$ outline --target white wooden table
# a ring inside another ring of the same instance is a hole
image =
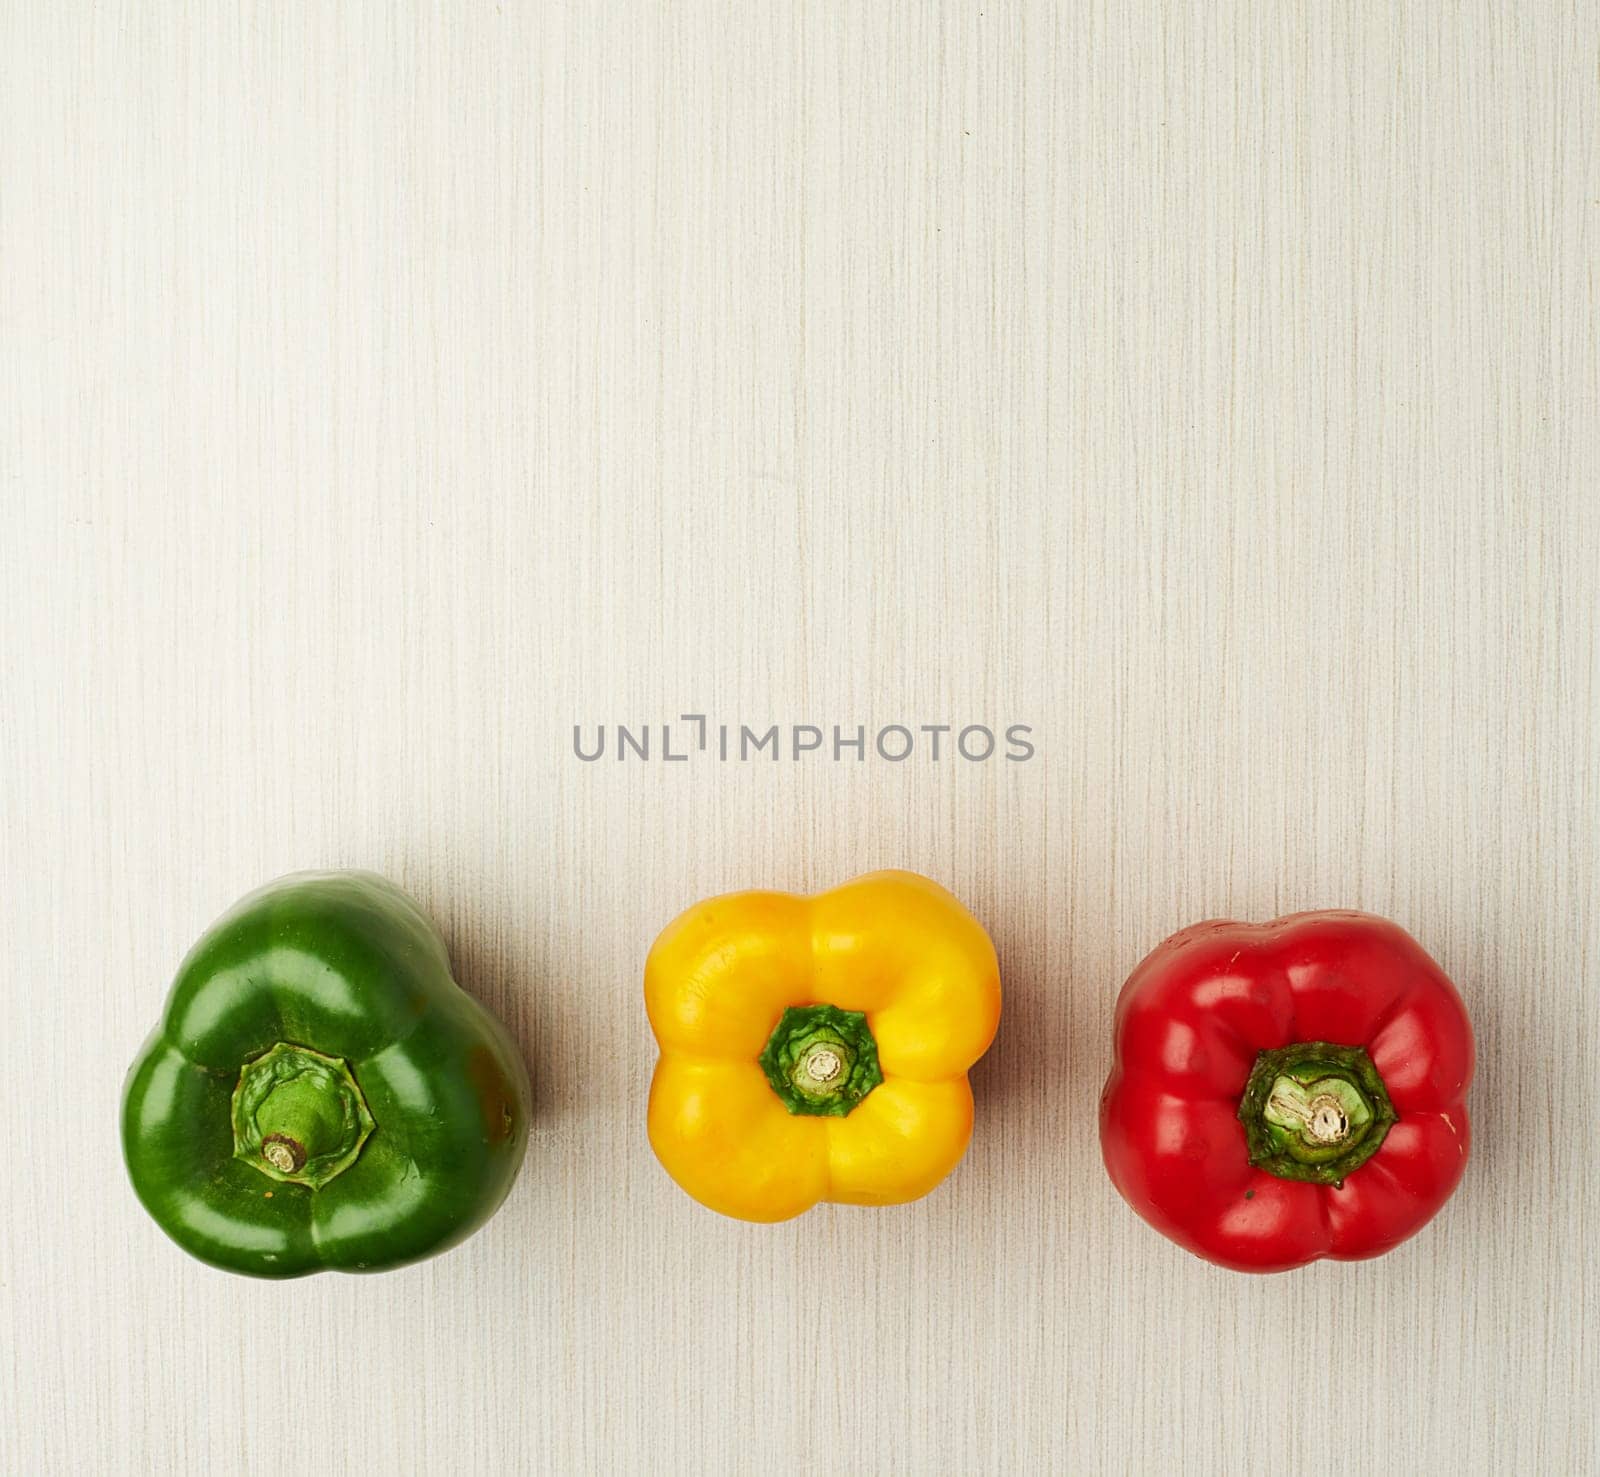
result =
[[[1600,455],[1600,13],[1593,4],[782,5],[11,3],[0,5],[0,773],[6,1156],[0,1207],[0,1467],[13,1472],[1572,1472],[1595,1463],[1597,1197]],[[349,865],[394,875],[441,921],[464,982],[510,1021],[535,1067],[539,1115],[525,1171],[501,1216],[453,1255],[391,1276],[260,1285],[191,1264],[142,1215],[124,1181],[115,1134],[120,1082],[188,942],[240,892],[290,868]],[[1458,980],[1480,1031],[1475,1156],[1459,1194],[1423,1236],[1381,1261],[1250,1280],[1195,1262],[1135,1221],[1100,1170],[1094,1121],[1116,988],[1147,947],[1189,920],[1336,905],[1368,907],[1410,927]],[[653,1055],[638,979],[653,933],[689,901],[739,885],[815,887],[888,863],[943,879],[991,926],[1008,990],[1000,1040],[978,1071],[979,1131],[963,1167],[924,1203],[882,1212],[825,1208],[779,1228],[724,1222],[682,1196],[647,1150],[642,1107]],[[665,723],[687,712],[739,725],[1031,724],[1033,760],[577,761],[572,725]]]

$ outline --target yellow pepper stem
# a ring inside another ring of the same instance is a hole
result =
[[[883,1079],[879,1065],[876,1042],[863,1012],[842,1010],[830,1004],[786,1008],[759,1058],[770,1085],[792,1115],[842,1116],[848,1115]]]

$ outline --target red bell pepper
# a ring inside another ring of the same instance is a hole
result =
[[[1215,920],[1190,926],[1160,945],[1138,965],[1121,992],[1115,1019],[1116,1059],[1101,1102],[1101,1144],[1107,1170],[1120,1193],[1145,1220],[1186,1249],[1225,1267],[1257,1273],[1286,1270],[1320,1258],[1357,1259],[1383,1254],[1424,1226],[1457,1187],[1469,1152],[1469,1124],[1463,1101],[1475,1064],[1472,1031],[1463,1003],[1449,979],[1414,939],[1393,923],[1360,912],[1326,911],[1297,914],[1260,925]]]

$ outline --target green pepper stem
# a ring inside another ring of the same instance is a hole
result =
[[[1301,1042],[1259,1053],[1237,1111],[1245,1130],[1249,1163],[1281,1179],[1337,1186],[1376,1153],[1389,1129],[1398,1118],[1381,1077],[1364,1049],[1324,1042]]]
[[[274,1168],[285,1174],[291,1174],[303,1168],[309,1154],[303,1143],[284,1133],[275,1133],[264,1137],[261,1152],[263,1158]]]
[[[236,1156],[271,1178],[318,1188],[352,1165],[375,1125],[348,1063],[291,1043],[280,1043],[243,1066],[233,1099],[232,1114]]]

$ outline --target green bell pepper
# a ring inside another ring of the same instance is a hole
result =
[[[321,1270],[376,1271],[428,1257],[465,1239],[497,1210],[515,1179],[527,1142],[531,1096],[525,1064],[504,1027],[456,985],[439,932],[403,892],[377,875],[354,873],[300,873],[277,880],[243,899],[199,940],[180,967],[161,1021],[130,1071],[123,1098],[122,1129],[125,1160],[138,1197],[158,1224],[184,1249],[212,1265],[258,1277],[289,1278]]]

